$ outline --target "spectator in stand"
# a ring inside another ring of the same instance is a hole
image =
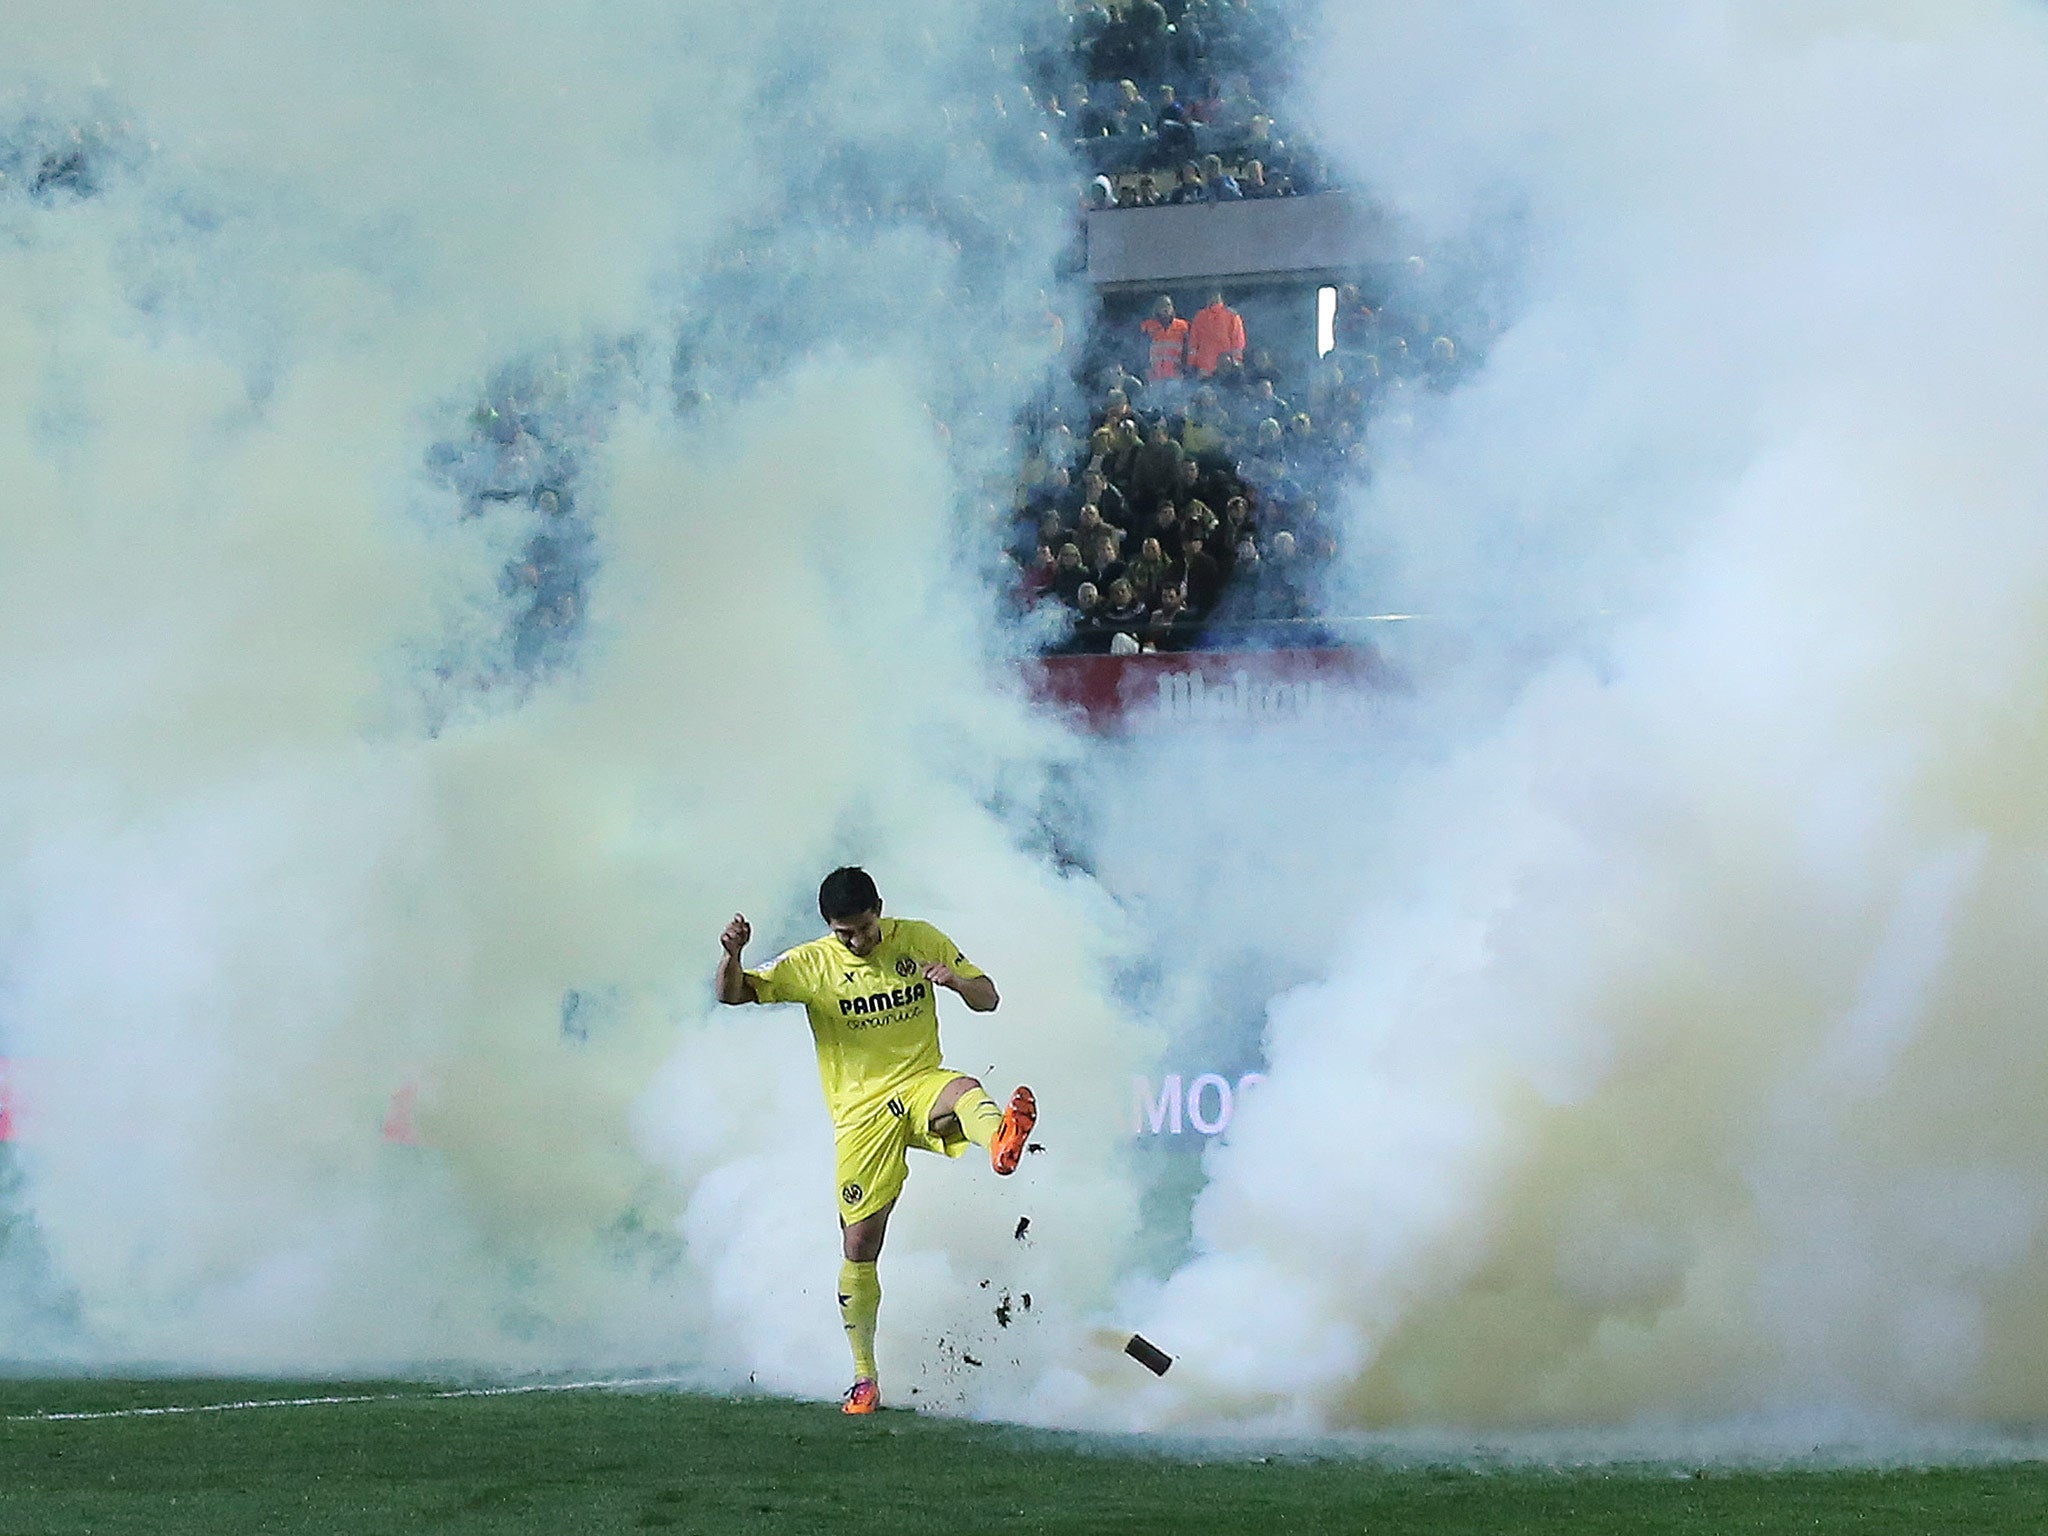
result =
[[[1289,470],[1284,430],[1280,422],[1268,416],[1259,423],[1254,440],[1239,462],[1238,471],[1240,477],[1259,494],[1262,505],[1269,506],[1286,495]]]
[[[1252,118],[1261,111],[1251,92],[1248,80],[1242,73],[1232,73],[1224,77],[1222,98],[1214,114],[1206,120],[1233,139],[1241,139],[1247,133]]]
[[[1136,455],[1129,483],[1130,500],[1141,509],[1175,496],[1181,485],[1182,465],[1187,462],[1183,448],[1170,437],[1166,421],[1162,418],[1151,426],[1148,440]]]
[[[1071,477],[1064,464],[1053,464],[1047,468],[1038,482],[1025,488],[1025,506],[1031,513],[1037,514],[1066,505],[1071,497]]]
[[[1119,385],[1113,385],[1107,389],[1097,423],[1097,430],[1106,425],[1112,427],[1118,422],[1133,417],[1134,413],[1127,391]],[[1119,377],[1126,377],[1118,368]]]
[[[1366,354],[1375,350],[1380,316],[1364,301],[1357,283],[1340,285],[1333,325],[1333,338],[1338,352],[1348,355]]]
[[[1168,164],[1194,156],[1197,146],[1195,127],[1185,107],[1178,101],[1174,86],[1162,83],[1157,89],[1154,111],[1154,132],[1156,136],[1158,164]]]
[[[1161,587],[1140,632],[1139,638],[1144,646],[1156,651],[1177,649],[1187,642],[1182,628],[1188,616],[1186,595],[1181,585],[1169,583]]]
[[[1172,563],[1168,561],[1158,540],[1147,536],[1141,543],[1139,557],[1126,566],[1125,576],[1138,596],[1149,601],[1174,573]]]
[[[1301,412],[1290,418],[1286,428],[1287,451],[1292,472],[1303,488],[1295,500],[1311,507],[1315,506],[1313,489],[1336,472],[1338,465],[1338,444],[1309,413]]]
[[[1057,567],[1057,558],[1051,546],[1041,543],[1037,547],[1032,563],[1022,572],[1018,587],[1021,605],[1027,609],[1034,605],[1052,589]]]
[[[1119,630],[1132,631],[1142,624],[1147,612],[1146,605],[1138,599],[1130,579],[1120,577],[1110,582],[1101,616],[1102,623],[1107,627]]]
[[[1135,73],[1155,79],[1167,72],[1173,32],[1167,13],[1158,0],[1132,0],[1124,15]]]
[[[1187,114],[1193,122],[1207,126],[1220,124],[1225,106],[1223,87],[1220,78],[1214,75],[1210,75],[1205,78],[1200,96],[1187,105]]]
[[[1207,544],[1227,580],[1233,569],[1237,550],[1247,537],[1256,532],[1247,497],[1239,495],[1227,499],[1221,524],[1212,543]]]
[[[1347,380],[1339,352],[1333,352],[1318,361],[1312,372],[1306,398],[1309,412],[1321,421],[1334,423],[1341,413],[1340,407],[1347,387]]]
[[[1268,179],[1264,163],[1257,159],[1250,159],[1246,164],[1240,182],[1243,196],[1247,199],[1259,199],[1292,194],[1293,187],[1287,183]]]
[[[1119,208],[1142,208],[1160,206],[1165,200],[1153,175],[1147,173],[1119,194],[1118,203]]]
[[[1333,473],[1342,473],[1351,462],[1353,446],[1359,443],[1359,424],[1349,416],[1339,414],[1327,436],[1326,454]]]
[[[1294,621],[1308,617],[1313,611],[1306,592],[1306,567],[1298,553],[1294,534],[1282,529],[1272,538],[1270,557],[1261,561],[1257,583],[1257,616],[1265,619]]]
[[[1129,408],[1131,402],[1142,397],[1145,382],[1128,369],[1121,358],[1111,361],[1103,367],[1097,384],[1106,401],[1113,393],[1122,392],[1124,405]]]
[[[1254,433],[1262,430],[1261,425],[1265,419],[1284,420],[1291,412],[1289,402],[1277,393],[1272,378],[1259,377],[1251,380],[1242,403],[1242,417],[1249,422]]]
[[[1144,444],[1140,428],[1136,419],[1128,417],[1119,421],[1114,428],[1110,450],[1103,458],[1103,472],[1114,483],[1124,487],[1129,486],[1137,457]]]
[[[1147,538],[1157,542],[1163,554],[1171,561],[1179,561],[1183,547],[1178,510],[1172,501],[1164,501],[1157,506],[1144,531]]]
[[[1236,619],[1254,616],[1259,603],[1256,591],[1259,579],[1260,554],[1255,536],[1248,531],[1231,550],[1225,584],[1225,593],[1219,604],[1225,616]]]
[[[1181,482],[1174,500],[1185,507],[1195,500],[1210,504],[1224,500],[1241,488],[1232,466],[1226,462],[1206,465],[1194,460],[1187,460],[1182,465]]]
[[[1207,202],[1233,201],[1242,199],[1244,194],[1237,180],[1227,172],[1219,155],[1210,154],[1202,161],[1202,179],[1201,200]]]
[[[1228,459],[1228,436],[1216,389],[1211,385],[1204,385],[1196,390],[1182,421],[1181,446],[1190,459],[1205,465],[1225,463]]]
[[[1086,87],[1077,85],[1069,97],[1069,118],[1076,141],[1100,140],[1111,135],[1112,131],[1108,114],[1103,104],[1092,100]]]
[[[1101,519],[1120,528],[1128,528],[1130,521],[1130,509],[1123,492],[1108,480],[1101,470],[1091,466],[1082,475],[1082,495],[1084,503],[1097,506]]]
[[[1128,52],[1120,17],[1113,15],[1101,0],[1076,5],[1070,24],[1071,52],[1089,78],[1100,80],[1113,78],[1129,66]]]
[[[1073,644],[1076,649],[1097,652],[1105,647],[1107,634],[1100,622],[1101,603],[1099,590],[1093,582],[1083,581],[1076,588],[1070,604],[1076,615]]]
[[[1106,592],[1110,584],[1125,576],[1125,563],[1121,558],[1119,550],[1120,532],[1105,526],[1094,539],[1083,567],[1083,578],[1097,586],[1098,592]]]
[[[1260,113],[1253,116],[1247,128],[1241,152],[1243,158],[1260,160],[1269,176],[1292,178],[1294,167],[1286,142],[1275,134],[1273,119],[1266,114]]]
[[[1098,505],[1084,504],[1078,515],[1073,541],[1085,551],[1092,551],[1096,543],[1111,527]]]
[[[1098,212],[1114,208],[1117,204],[1115,189],[1109,177],[1105,175],[1097,175],[1086,186],[1083,204],[1083,212]]]
[[[1293,511],[1292,523],[1295,538],[1303,544],[1303,559],[1307,560],[1309,540],[1303,535],[1312,535],[1324,526],[1318,497],[1311,492],[1299,497]]]
[[[1116,92],[1108,114],[1113,136],[1130,140],[1149,138],[1153,132],[1150,108],[1142,92],[1133,80],[1127,78],[1117,81]]]
[[[1246,387],[1243,364],[1235,357],[1225,356],[1219,362],[1213,378],[1223,413],[1223,419],[1227,429],[1236,430],[1234,418]]]
[[[1200,164],[1191,160],[1183,163],[1179,170],[1175,187],[1168,195],[1166,201],[1173,206],[1197,203],[1203,200],[1203,180]]]
[[[1213,375],[1220,360],[1227,355],[1242,361],[1247,344],[1246,331],[1241,315],[1227,306],[1222,290],[1213,290],[1208,304],[1189,322],[1188,343],[1188,361],[1197,374],[1206,379]]]
[[[1203,26],[1207,6],[1188,0],[1174,13],[1174,7],[1168,6],[1169,12],[1174,18],[1173,61],[1180,75],[1192,77],[1207,67],[1208,48]]]
[[[1161,295],[1155,302],[1153,315],[1140,325],[1147,342],[1147,380],[1151,383],[1177,380],[1182,377],[1186,362],[1189,331],[1188,322],[1176,316],[1171,296]]]
[[[1182,557],[1177,568],[1178,586],[1185,593],[1187,604],[1196,616],[1205,614],[1213,608],[1223,589],[1224,575],[1217,561],[1206,552],[1208,539],[1191,533],[1185,538]]]
[[[1077,544],[1069,542],[1060,547],[1057,553],[1055,571],[1050,584],[1054,593],[1061,601],[1073,604],[1078,587],[1086,580],[1081,550]]]
[[[1087,443],[1090,467],[1098,467],[1106,463],[1116,449],[1120,417],[1105,416],[1091,431]]]
[[[1449,336],[1439,335],[1432,340],[1425,368],[1428,381],[1437,388],[1444,388],[1454,382],[1458,369],[1458,356],[1456,346]]]

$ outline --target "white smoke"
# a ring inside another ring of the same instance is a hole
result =
[[[1240,1421],[1295,1427],[2038,1419],[2048,1283],[2048,1142],[2040,1128],[2044,801],[2035,786],[2048,667],[2048,452],[2030,414],[2042,391],[2048,135],[2035,104],[2048,80],[2048,17],[2012,4],[1334,7],[1316,85],[1324,133],[1426,241],[1514,247],[1516,310],[1477,380],[1376,439],[1378,478],[1351,508],[1360,589],[1465,624],[1467,649],[1521,662],[1506,703],[1453,672],[1424,673],[1372,748],[1293,742],[1210,823],[1209,857],[1299,872],[1254,883],[1296,977],[1267,1020],[1268,1081],[1209,1160],[1191,1257],[1150,1301],[1145,1330],[1182,1356],[1172,1376],[1102,1415],[1129,1423]]]
[[[234,7],[86,6],[22,19],[11,37],[0,214],[0,554],[10,579],[0,645],[0,1038],[20,1102],[0,1236],[11,1358],[278,1370],[670,1364],[817,1393],[842,1385],[828,1145],[800,1015],[716,1010],[707,981],[727,914],[750,911],[765,955],[814,932],[817,877],[848,858],[872,868],[892,909],[937,919],[1002,982],[1003,1012],[948,1028],[950,1058],[1000,1089],[1030,1079],[1067,1128],[1009,1184],[922,1168],[894,1234],[884,1350],[901,1360],[990,1316],[984,1278],[1039,1292],[1033,1348],[1049,1349],[1108,1292],[1132,1205],[1115,1163],[1117,1069],[1143,1038],[1105,997],[1121,936],[1108,903],[1031,850],[1044,772],[1073,749],[1021,702],[956,515],[1004,472],[1009,422],[1045,366],[1039,298],[1065,234],[1023,128],[980,127],[1007,68],[976,14],[916,1],[850,16],[793,6],[315,8],[272,19]],[[542,663],[515,672],[506,657],[521,595],[497,584],[547,514],[460,494],[461,477],[499,452],[467,420],[480,398],[523,390],[602,554]],[[996,1385],[934,1384],[953,1400],[1017,1390],[1009,1350]]]
[[[2044,23],[2017,5],[1331,6],[1319,59],[1320,130],[1418,232],[1513,250],[1511,323],[1470,385],[1378,433],[1376,482],[1350,509],[1358,590],[1467,622],[1471,673],[1426,669],[1364,729],[1298,727],[1262,748],[1151,735],[1083,758],[1006,684],[954,511],[1000,482],[1007,424],[1044,362],[1035,300],[1060,239],[1057,198],[959,124],[1005,81],[974,16],[911,0],[878,14],[783,7],[357,11],[78,7],[16,26],[3,98],[16,147],[0,189],[0,558],[0,1050],[15,1061],[23,1133],[1,1186],[0,1288],[12,1359],[310,1369],[665,1364],[812,1393],[840,1384],[827,1137],[799,1019],[708,1002],[717,928],[745,908],[765,953],[815,931],[808,892],[842,858],[870,864],[892,909],[938,920],[1003,982],[1003,1012],[948,1024],[957,1066],[1038,1086],[1059,1127],[1012,1185],[921,1167],[890,1238],[884,1362],[926,1359],[931,1398],[1060,1420],[1328,1426],[2039,1414],[2045,1150],[2031,1114],[2044,816],[2031,786],[2044,680],[2041,387]],[[537,529],[509,507],[472,519],[431,457],[504,374],[539,379],[603,552],[571,640],[514,674],[498,574]],[[1272,995],[1263,1086],[1210,1159],[1189,1261],[1155,1282],[1127,1245],[1140,1209],[1115,1147],[1149,1038],[1128,1013],[1219,1027]],[[1032,850],[1058,768],[1117,903]],[[1140,1321],[1180,1362],[1155,1384],[1080,1326],[1103,1315]],[[24,184],[78,125],[96,190]],[[421,1146],[376,1135],[412,1083]],[[992,1324],[998,1296],[1030,1290],[1029,1323]]]

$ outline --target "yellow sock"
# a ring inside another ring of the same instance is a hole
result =
[[[982,1088],[976,1087],[964,1092],[953,1106],[952,1113],[956,1115],[967,1139],[975,1145],[984,1149],[989,1148],[1002,1122],[1003,1112]]]
[[[838,1299],[844,1326],[854,1358],[856,1378],[878,1379],[874,1350],[877,1319],[882,1296],[876,1263],[842,1262],[838,1291]]]

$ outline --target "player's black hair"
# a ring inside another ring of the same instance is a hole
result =
[[[880,910],[881,898],[872,878],[861,867],[847,866],[833,870],[820,884],[818,902],[821,916],[828,922],[853,918],[867,912]]]

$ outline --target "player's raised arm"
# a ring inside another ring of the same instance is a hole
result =
[[[745,974],[741,958],[744,947],[751,937],[751,927],[743,915],[736,914],[723,930],[720,940],[722,952],[717,971],[716,984],[718,1000],[724,1004],[735,1005],[758,1001],[753,980]]]
[[[963,978],[943,963],[933,962],[925,965],[922,975],[935,986],[949,988],[959,995],[972,1012],[993,1012],[999,1004],[999,995],[991,978],[984,974]]]

